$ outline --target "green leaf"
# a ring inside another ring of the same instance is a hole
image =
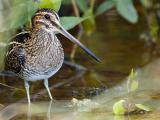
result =
[[[137,75],[137,71],[136,73],[132,68],[130,75],[128,77],[127,86],[128,92],[132,92],[138,89],[138,85],[139,85],[137,78],[136,80]]]
[[[144,7],[149,8],[152,6],[152,1],[150,0],[140,0],[140,1]]]
[[[56,10],[54,11],[58,11],[60,8],[62,0],[41,0],[39,4],[39,7],[42,8],[50,8]]]
[[[115,3],[113,0],[108,0],[104,1],[102,4],[101,3],[97,9],[95,14],[96,16],[101,14],[110,9],[114,7]]]
[[[62,4],[66,4],[67,5],[71,4],[71,0],[62,0]]]
[[[133,81],[131,85],[130,91],[134,91],[138,89],[138,81]]]
[[[79,9],[85,13],[88,8],[87,3],[87,1],[85,0],[76,0],[77,3],[79,8],[81,8]]]
[[[133,69],[131,69],[131,71],[128,77],[128,79],[133,79],[135,77],[135,73]]]
[[[74,28],[74,27],[86,19],[88,18],[84,18],[71,16],[69,17],[60,17],[60,20],[63,27],[67,30]]]
[[[13,7],[11,9],[9,19],[8,17],[9,27],[10,29],[17,28],[19,27],[31,19],[31,18],[37,9],[38,8],[37,4],[33,1],[32,0],[24,1],[26,0],[21,0],[21,3],[20,0],[14,0],[13,3]]]
[[[32,3],[30,0],[27,4],[21,4],[21,6],[20,7],[16,7],[13,9],[12,16],[12,20],[10,26],[11,28],[15,28],[20,26],[24,24],[25,23],[30,20],[31,16],[33,15],[36,10],[36,8],[34,7],[31,8],[30,5],[31,7]]]
[[[136,107],[147,112],[149,112],[153,110],[149,107],[145,105],[141,104],[135,104]]]
[[[37,3],[36,3],[32,0],[13,0],[11,5],[10,8],[6,8],[5,10],[1,10],[0,13],[3,19],[0,20],[0,24],[1,28],[0,27],[0,32],[3,32],[8,30],[17,28],[21,26],[31,19],[31,18],[37,9],[38,7]]]
[[[93,10],[91,8],[87,10],[84,15],[85,19],[87,17],[89,18],[83,22],[83,26],[85,31],[86,31],[87,35],[89,35],[94,31],[96,27],[95,22],[95,18],[93,12]]]
[[[121,16],[127,20],[132,23],[137,23],[138,19],[138,15],[136,10],[133,4],[132,0],[117,0],[116,2],[116,6],[117,10]]]
[[[26,1],[22,0],[13,0],[13,4],[14,6],[20,4],[21,4]]]
[[[125,113],[124,103],[127,102],[125,100],[121,100],[119,101],[115,103],[114,103],[113,107],[113,111],[115,115],[124,115]]]

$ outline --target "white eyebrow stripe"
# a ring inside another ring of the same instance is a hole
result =
[[[55,12],[55,14],[56,18],[60,21],[59,15]]]
[[[57,13],[55,12],[53,13],[46,13],[51,16],[55,16],[57,20],[58,19],[59,21],[59,17]]]

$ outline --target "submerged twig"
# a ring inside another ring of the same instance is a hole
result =
[[[64,61],[64,65],[65,64],[71,67],[76,69],[76,71],[86,71],[87,69],[83,66],[76,64],[72,62],[66,61]]]
[[[1,71],[0,74],[0,76],[11,77],[18,76],[16,74],[10,71]]]
[[[0,85],[1,85],[8,88],[16,90],[19,90],[24,92],[25,90],[18,88],[7,85],[3,83],[0,83]]]
[[[0,76],[2,76],[5,77],[3,76],[8,77],[13,77],[18,76],[14,73],[9,71],[2,71],[1,73],[0,71]],[[19,90],[24,92],[24,90],[19,88],[13,87],[3,83],[0,83],[0,85],[1,85],[8,88],[16,90]]]

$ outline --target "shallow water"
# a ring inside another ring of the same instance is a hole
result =
[[[60,71],[56,75],[51,78],[49,82],[52,89],[51,92],[57,101],[52,103],[51,104],[41,81],[32,84],[31,90],[32,102],[31,106],[27,105],[25,92],[23,86],[23,81],[16,77],[0,77],[1,83],[3,83],[16,88],[17,89],[0,86],[0,105],[0,119],[5,120],[21,120],[25,119],[40,120],[77,120],[86,120],[90,119],[97,120],[101,119],[122,120],[128,119],[141,120],[156,120],[160,117],[159,112],[159,83],[160,60],[156,59],[153,59],[152,46],[148,44],[148,42],[140,38],[141,34],[145,32],[146,26],[144,19],[142,17],[137,25],[132,25],[128,23],[115,14],[112,16],[108,15],[100,16],[97,20],[97,29],[90,37],[83,35],[81,41],[91,49],[102,59],[102,63],[97,63],[89,57],[83,51],[78,51],[75,59],[76,63],[83,66],[89,70],[85,71],[76,71],[74,68],[64,65]],[[132,68],[137,69],[139,74],[138,78],[139,82],[139,89],[135,91],[133,96],[135,101],[139,103],[145,103],[154,108],[154,111],[150,113],[124,116],[115,116],[112,112],[112,107],[113,103],[128,96],[126,86],[126,78],[131,70]],[[81,105],[73,103],[72,98],[82,99],[78,102],[87,103],[85,104]],[[87,102],[85,102],[86,98],[91,99]]]

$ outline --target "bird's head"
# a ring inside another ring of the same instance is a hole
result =
[[[37,10],[35,14],[32,18],[32,27],[34,28],[39,27],[43,27],[49,30],[52,30],[54,32],[58,32],[59,30],[57,29],[60,24],[60,20],[58,15],[55,11],[51,9],[44,8],[42,9]]]
[[[80,47],[88,54],[97,61],[101,62],[100,61],[100,59],[86,47],[78,40],[65,30],[60,23],[60,20],[58,14],[54,11],[50,9],[44,8],[43,9],[39,9],[35,14],[32,19],[32,24],[33,28],[36,27],[44,27],[44,28],[49,30],[53,32],[55,33],[53,34],[60,33],[76,44]]]

